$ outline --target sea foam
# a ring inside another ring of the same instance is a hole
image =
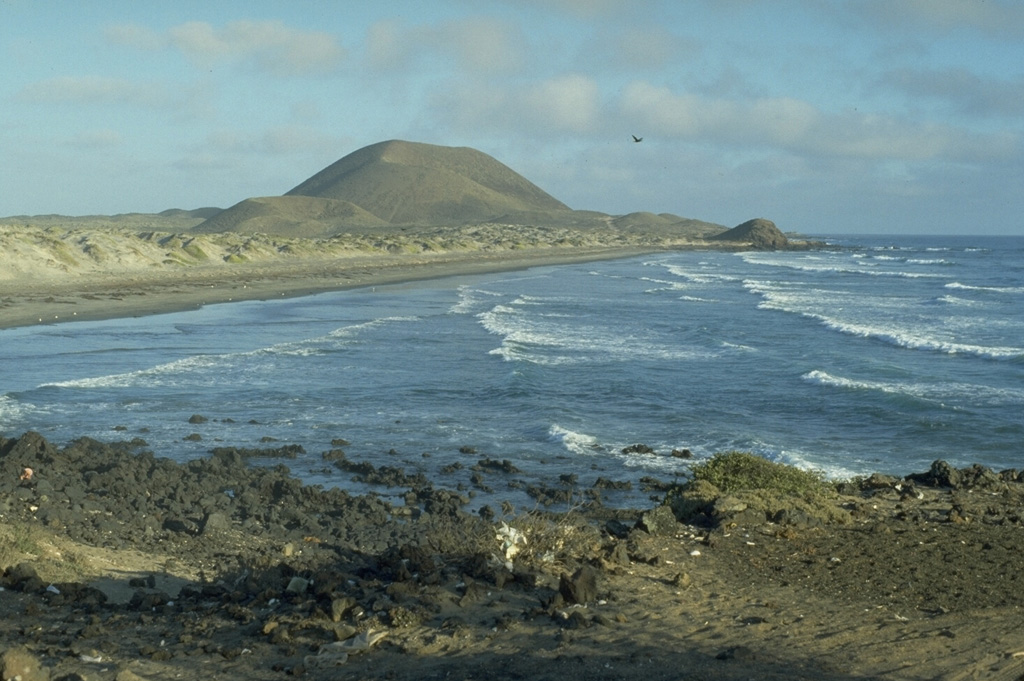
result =
[[[1003,388],[959,382],[950,382],[934,384],[915,382],[894,382],[852,379],[833,375],[821,370],[813,370],[800,377],[805,381],[818,385],[856,391],[875,391],[897,396],[908,396],[941,404],[948,402],[967,403],[974,405],[1009,406],[1017,404],[1024,404],[1024,389]]]

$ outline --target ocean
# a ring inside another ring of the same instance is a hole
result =
[[[300,298],[212,305],[193,311],[117,320],[65,323],[0,331],[0,432],[9,438],[34,429],[59,445],[82,435],[106,441],[143,438],[153,453],[181,461],[206,456],[214,446],[265,448],[297,443],[306,451],[294,459],[258,459],[253,465],[287,465],[295,475],[311,483],[394,497],[405,491],[362,483],[321,457],[342,438],[347,459],[426,475],[437,486],[472,492],[474,506],[507,500],[520,509],[537,503],[526,493],[533,484],[559,485],[563,475],[579,490],[591,489],[600,478],[630,489],[602,489],[604,502],[621,506],[650,504],[646,477],[668,482],[686,474],[691,461],[670,454],[687,448],[697,461],[722,451],[741,450],[841,478],[877,472],[901,474],[926,470],[936,458],[961,466],[978,463],[998,469],[1024,467],[1024,237],[833,236],[825,249],[793,252],[668,252],[624,259],[319,294]],[[511,473],[479,468],[483,459],[509,462]],[[654,451],[630,451],[638,443]]]

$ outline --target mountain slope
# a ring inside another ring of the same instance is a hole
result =
[[[249,198],[209,218],[192,230],[201,233],[262,233],[285,237],[324,237],[346,233],[376,236],[413,226],[441,228],[488,224],[536,226],[603,231],[612,230],[621,235],[675,238],[701,238],[724,231],[725,227],[668,214],[634,213],[618,218],[594,211],[573,210],[491,156],[474,149],[391,140],[360,148],[317,173],[282,196]]]
[[[503,214],[521,211],[569,211],[568,207],[498,161],[484,153],[467,147],[448,147],[393,140],[370,145],[346,156],[289,191],[285,196],[307,196],[348,201],[391,224],[422,224],[482,222]]]
[[[278,197],[257,197],[244,200],[210,218],[191,231],[198,233],[253,232],[298,238],[308,238],[329,236],[347,228],[379,227],[388,224],[374,215],[347,201],[304,196],[282,196]]]

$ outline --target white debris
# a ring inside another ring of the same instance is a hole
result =
[[[522,546],[527,545],[527,538],[523,533],[502,521],[496,537],[502,546],[501,550],[504,556],[508,560],[512,560],[519,552]]]
[[[385,631],[377,632],[369,630],[345,640],[323,645],[315,656],[311,655],[304,658],[305,667],[333,667],[342,665],[346,663],[350,655],[360,653],[368,650],[389,634]]]
[[[513,568],[513,559],[527,543],[527,536],[515,528],[510,526],[506,522],[501,522],[500,526],[496,533],[496,538],[500,544],[500,556],[495,556],[497,562],[501,564],[511,572]]]

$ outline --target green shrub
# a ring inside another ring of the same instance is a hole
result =
[[[806,471],[795,467],[770,461],[750,453],[734,451],[715,455],[707,461],[695,464],[691,469],[694,481],[706,481],[726,493],[742,490],[764,489],[779,493],[800,495],[823,492],[830,488],[820,472]]]

